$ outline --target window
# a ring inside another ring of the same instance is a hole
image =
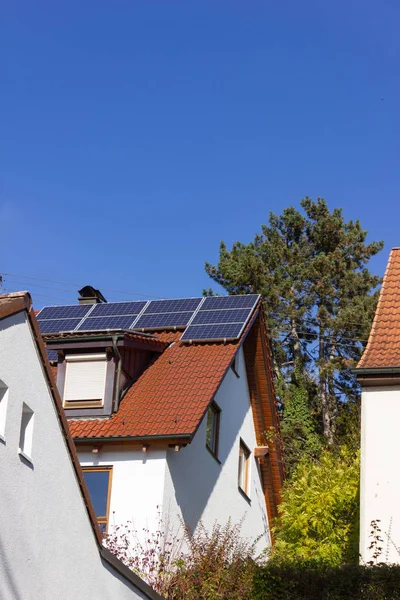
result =
[[[66,369],[63,399],[65,408],[81,408],[102,407],[104,402],[107,362],[106,354],[89,354],[87,355],[70,355],[66,357]]]
[[[29,406],[23,403],[21,423],[19,446],[19,451],[22,456],[30,461],[32,456],[33,429],[34,419],[34,413],[29,407]]]
[[[90,494],[91,499],[100,528],[105,535],[108,529],[109,508],[112,472],[112,467],[94,467],[92,468],[83,468],[83,475]]]
[[[207,415],[206,436],[206,446],[215,457],[217,457],[218,453],[219,430],[220,416],[220,410],[218,406],[213,402],[208,409]]]
[[[5,430],[6,418],[8,398],[8,389],[4,382],[0,380],[0,437],[4,442],[5,436]]]
[[[248,496],[249,494],[249,477],[250,457],[251,453],[247,446],[246,446],[242,440],[240,440],[239,455],[238,483],[239,488]]]

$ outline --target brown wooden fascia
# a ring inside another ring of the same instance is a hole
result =
[[[275,441],[269,445],[269,451],[264,457],[259,459],[260,468],[268,517],[271,528],[274,520],[278,515],[277,507],[281,499],[281,490],[284,476],[284,472],[279,422],[277,411],[272,375],[272,367],[267,336],[264,328],[262,311],[248,335],[244,345],[244,349],[249,391],[254,423],[258,444],[263,444],[265,434],[273,426],[275,434]]]

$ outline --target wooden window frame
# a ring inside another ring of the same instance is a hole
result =
[[[206,417],[206,448],[219,463],[218,455],[219,447],[220,420],[221,416],[221,409],[214,400],[209,406],[207,410]],[[214,437],[212,446],[208,445],[207,434],[207,429],[209,414],[210,409],[215,416],[215,422]]]
[[[251,452],[249,448],[242,439],[240,439],[239,448],[238,474],[238,487],[241,492],[249,499],[249,476],[250,464]],[[244,480],[244,488],[242,485],[241,474],[242,476],[241,467],[241,453],[242,449],[245,457],[243,480]]]
[[[98,466],[94,467],[88,466],[82,466],[82,472],[109,472],[108,486],[106,506],[106,516],[96,516],[97,521],[100,526],[105,524],[105,530],[104,535],[108,534],[109,519],[110,503],[112,483],[113,470],[113,466]],[[89,495],[90,497],[90,491],[88,486]]]

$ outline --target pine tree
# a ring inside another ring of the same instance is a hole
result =
[[[206,273],[230,294],[260,293],[263,297],[268,325],[273,344],[275,373],[289,384],[293,371],[301,370],[306,387],[309,391],[309,407],[311,412],[319,414],[322,432],[329,444],[334,443],[337,421],[343,421],[342,408],[347,415],[349,404],[357,402],[357,389],[355,379],[351,372],[360,357],[368,336],[377,301],[376,289],[381,280],[367,269],[368,261],[382,249],[383,242],[366,243],[367,232],[362,229],[359,221],[345,221],[340,208],[331,212],[323,199],[313,200],[306,198],[301,201],[302,212],[292,207],[285,209],[279,217],[271,212],[268,225],[262,225],[260,232],[250,244],[235,243],[230,251],[222,241],[218,266],[206,263]],[[283,393],[280,398],[283,408],[285,397]]]

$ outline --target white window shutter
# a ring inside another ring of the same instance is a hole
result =
[[[66,374],[64,392],[64,401],[72,402],[75,401],[104,400],[107,360],[106,362],[106,355],[88,355],[86,356],[74,356],[66,357]]]

